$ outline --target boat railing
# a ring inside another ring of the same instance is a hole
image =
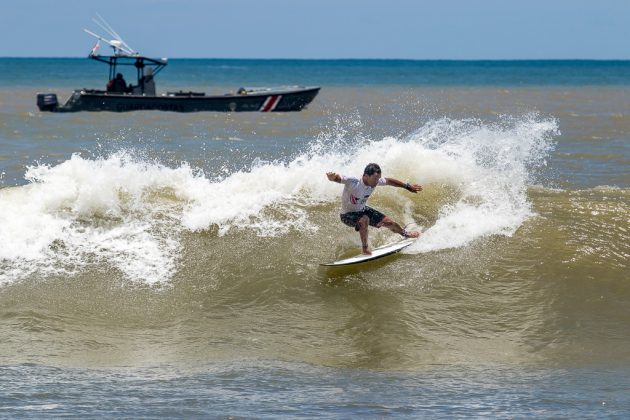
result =
[[[188,91],[186,92],[181,90],[177,92],[167,92],[165,96],[174,97],[202,97],[206,95],[205,92],[198,92]]]

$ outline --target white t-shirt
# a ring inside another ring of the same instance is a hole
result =
[[[375,189],[364,184],[360,178],[341,176],[341,183],[345,185],[342,195],[342,199],[341,214],[361,211],[365,208],[367,200]],[[377,185],[386,185],[386,181],[385,178],[380,178]]]

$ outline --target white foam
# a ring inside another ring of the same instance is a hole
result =
[[[136,162],[123,152],[106,159],[88,160],[76,155],[56,167],[36,166],[28,169],[26,176],[32,183],[24,187],[0,190],[0,243],[4,244],[0,250],[0,261],[4,269],[0,274],[0,284],[27,276],[36,271],[45,274],[73,273],[91,261],[106,261],[133,279],[151,283],[169,278],[172,274],[178,253],[177,226],[155,215],[163,211],[172,212],[167,202],[149,201],[146,194],[162,190],[179,190],[181,182],[196,179],[188,167],[170,169],[159,165]]]
[[[476,120],[455,120],[444,119],[428,124],[412,136],[412,142],[432,148],[441,158],[441,166],[449,175],[449,181],[457,185],[461,193],[459,201],[443,208],[435,225],[426,230],[421,237],[407,252],[424,252],[463,246],[482,237],[495,234],[511,236],[532,213],[531,204],[526,197],[531,168],[546,164],[545,160],[552,146],[552,136],[559,134],[555,120],[542,120],[534,114],[520,120],[505,118],[501,124],[488,125]]]
[[[221,180],[211,180],[184,164],[175,169],[133,158],[124,152],[98,159],[87,159],[77,155],[54,167],[42,165],[29,168],[26,175],[30,185],[0,191],[0,285],[34,273],[74,273],[92,262],[110,264],[130,279],[150,283],[168,280],[176,270],[181,246],[180,237],[183,230],[201,231],[217,225],[220,235],[226,235],[233,229],[245,228],[260,236],[281,236],[293,229],[316,232],[319,226],[309,219],[309,210],[314,205],[339,202],[342,186],[327,180],[325,173],[330,170],[359,176],[367,162],[378,162],[386,175],[423,184],[444,184],[459,191],[458,200],[441,209],[437,220],[407,252],[423,252],[462,246],[487,235],[511,235],[532,212],[526,194],[530,168],[543,164],[557,128],[555,121],[531,116],[521,119],[506,118],[494,125],[480,121],[442,119],[429,122],[403,140],[391,137],[374,141],[323,137],[314,142],[309,150],[290,162],[253,162],[250,170],[233,173]],[[429,216],[412,214],[411,196],[393,188],[380,188],[377,194],[402,210],[406,222]],[[422,193],[413,199],[424,199]],[[340,223],[335,217],[329,223]]]

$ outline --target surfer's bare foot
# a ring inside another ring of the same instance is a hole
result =
[[[368,246],[363,246],[362,249],[362,253],[365,255],[372,255],[372,253]]]
[[[402,236],[406,238],[418,238],[420,234],[419,232],[415,231],[409,231],[403,230],[401,233]]]

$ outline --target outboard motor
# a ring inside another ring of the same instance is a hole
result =
[[[40,111],[55,111],[58,105],[57,95],[53,93],[37,93],[37,105]]]

